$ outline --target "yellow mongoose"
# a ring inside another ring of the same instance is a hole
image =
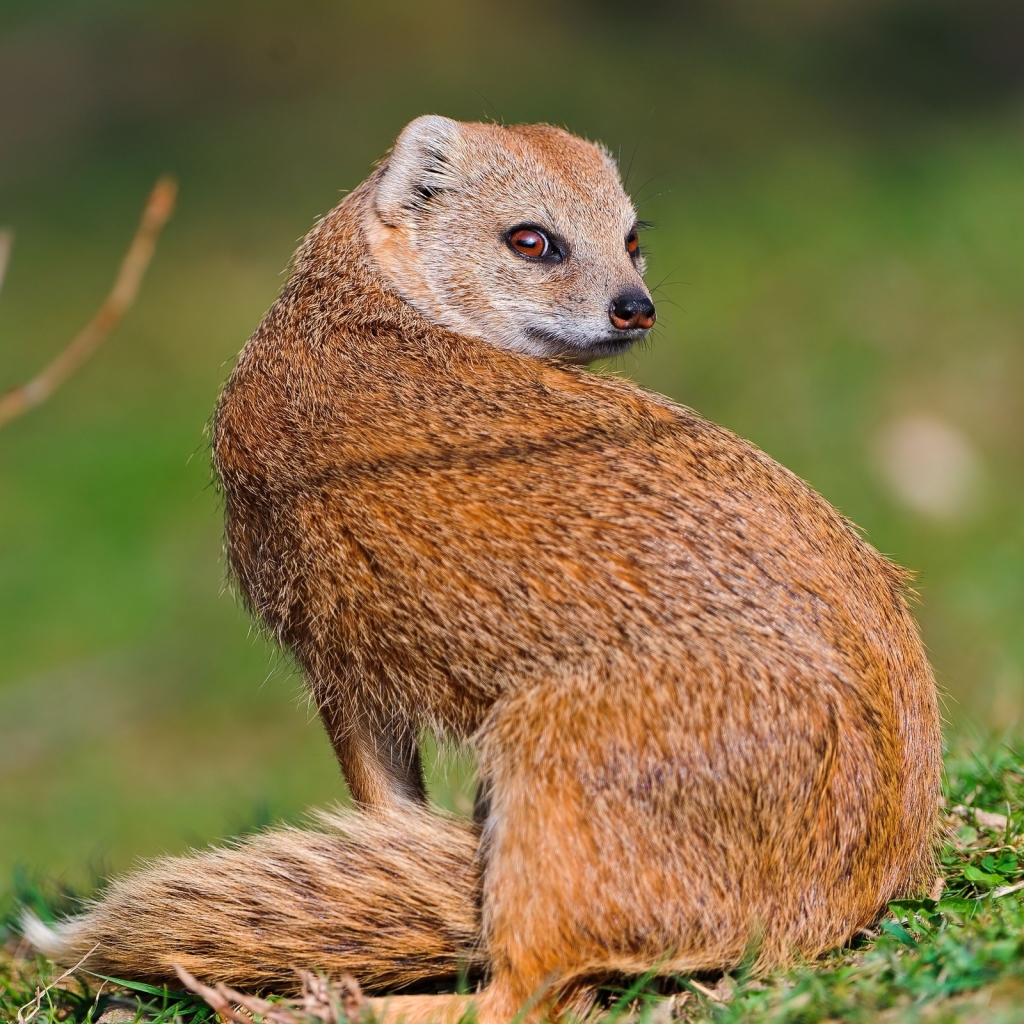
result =
[[[372,991],[402,988],[467,967],[485,979],[474,1001],[482,1024],[508,1021],[527,1003],[534,1015],[585,1006],[596,982],[616,972],[726,970],[754,949],[760,967],[834,947],[874,920],[888,900],[918,887],[930,872],[941,761],[935,685],[902,591],[904,577],[809,487],[744,440],[659,396],[572,365],[627,348],[654,323],[631,206],[612,161],[600,148],[553,127],[468,124],[424,116],[405,128],[388,160],[313,229],[299,250],[289,282],[242,353],[216,413],[215,458],[226,496],[229,561],[253,610],[300,661],[360,810],[323,817],[320,829],[272,831],[230,848],[160,862],[112,885],[85,916],[28,933],[40,950],[71,963],[94,947],[92,969],[121,976],[171,978],[175,962],[200,977],[249,987],[293,986],[295,966],[350,973]],[[482,788],[476,824],[444,817],[427,809],[416,746],[424,729],[474,744]],[[453,1018],[466,998],[419,995],[389,1004],[409,1020]]]

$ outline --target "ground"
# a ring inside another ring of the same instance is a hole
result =
[[[956,751],[947,757],[940,870],[931,898],[895,901],[877,927],[857,936],[852,945],[821,960],[765,977],[683,978],[652,984],[640,978],[630,989],[606,991],[601,1013],[651,1024],[667,1024],[672,1020],[726,1024],[801,1024],[818,1021],[944,1022],[1024,1023],[1024,762],[1024,755],[1004,742],[979,751]],[[68,977],[48,962],[24,958],[14,924],[19,903],[48,917],[68,906],[71,896],[20,876],[6,901],[0,971],[0,1019],[27,1024],[95,1022],[101,1018],[202,1024],[215,1016],[204,1002],[176,992],[139,985],[121,985],[84,972]],[[279,1010],[296,1022],[320,1020],[282,1006]]]

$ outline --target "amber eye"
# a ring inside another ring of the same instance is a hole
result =
[[[628,253],[632,256],[638,255],[639,249],[639,241],[637,229],[633,228],[626,237],[626,248]]]
[[[508,244],[513,250],[522,255],[534,259],[541,259],[551,254],[552,246],[550,240],[543,232],[533,228],[520,228],[511,232],[508,238]]]

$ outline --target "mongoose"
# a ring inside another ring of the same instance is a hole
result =
[[[229,562],[253,611],[300,662],[359,810],[323,818],[319,829],[273,831],[226,849],[162,861],[113,885],[83,917],[28,933],[39,948],[68,963],[92,952],[93,969],[119,976],[170,979],[176,962],[201,978],[250,987],[293,986],[295,966],[352,974],[371,991],[390,991],[469,968],[485,980],[473,1000],[481,1024],[585,1007],[601,979],[624,973],[716,971],[752,958],[758,969],[833,948],[876,919],[886,903],[929,880],[939,787],[940,735],[934,681],[904,595],[906,578],[811,488],[748,442],[636,384],[577,365],[627,349],[654,324],[633,207],[607,152],[556,127],[464,124],[431,115],[407,125],[388,158],[311,231],[298,251],[288,284],[240,355],[215,415],[215,462],[225,493]],[[475,823],[448,818],[426,807],[416,739],[426,730],[473,744],[482,784]],[[406,994],[388,1005],[408,1020],[455,1019],[469,997]]]

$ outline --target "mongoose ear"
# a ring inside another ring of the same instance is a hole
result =
[[[384,167],[377,185],[375,204],[378,215],[385,224],[392,226],[409,223],[434,195],[455,185],[458,179],[454,165],[455,152],[462,135],[462,125],[458,122],[438,115],[424,115],[410,122],[400,134]]]

